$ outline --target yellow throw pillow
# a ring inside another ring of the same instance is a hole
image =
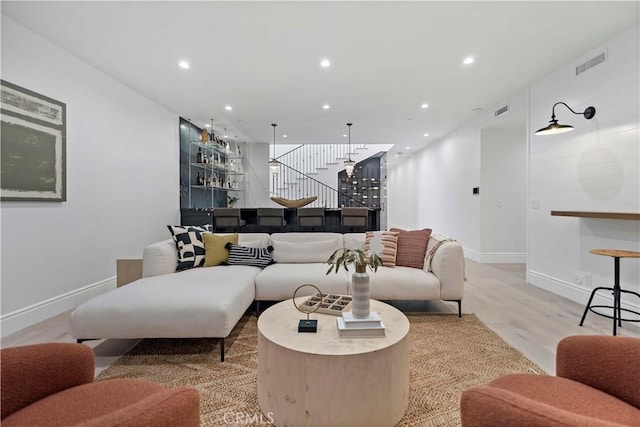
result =
[[[205,267],[216,266],[228,261],[229,252],[225,247],[226,243],[230,242],[237,245],[238,243],[238,234],[220,235],[209,233],[202,233],[205,249]]]

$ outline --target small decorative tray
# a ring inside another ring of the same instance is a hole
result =
[[[323,293],[316,293],[303,302],[300,306],[312,311],[316,308],[315,312],[337,316],[341,316],[343,312],[351,310],[352,300],[352,296],[348,295],[327,294]]]

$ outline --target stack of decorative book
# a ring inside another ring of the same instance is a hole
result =
[[[385,327],[378,313],[376,312],[370,312],[369,316],[365,318],[355,318],[351,312],[343,312],[341,317],[336,318],[339,337],[344,338],[380,337],[385,336]]]

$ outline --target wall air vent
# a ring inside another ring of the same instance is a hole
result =
[[[604,52],[576,67],[576,76],[606,61],[606,52]]]
[[[495,117],[496,117],[507,112],[509,109],[509,105],[506,105],[502,107],[495,111],[494,116]]]

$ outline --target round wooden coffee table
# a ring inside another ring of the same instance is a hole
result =
[[[291,299],[274,305],[262,313],[258,320],[258,403],[263,413],[277,426],[316,425],[361,425],[392,426],[398,423],[405,413],[408,404],[409,384],[408,338],[409,322],[404,314],[392,306],[371,299],[371,310],[379,313],[386,328],[384,337],[339,339],[335,316],[313,313],[310,318],[319,320],[317,333],[297,333],[298,321],[306,316],[296,310]],[[308,297],[302,297],[295,300],[300,303]]]

